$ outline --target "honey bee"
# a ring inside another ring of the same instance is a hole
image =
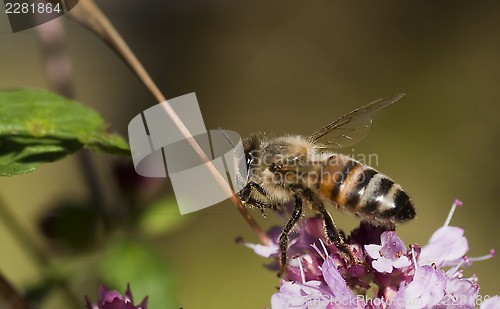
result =
[[[238,194],[244,205],[263,210],[268,209],[283,212],[288,204],[293,204],[293,213],[283,228],[279,237],[280,259],[281,268],[278,276],[282,275],[286,266],[289,235],[304,215],[305,210],[311,210],[323,219],[326,239],[332,243],[353,263],[361,263],[354,256],[337,229],[333,219],[325,205],[332,204],[342,210],[349,212],[375,225],[382,225],[389,229],[395,229],[395,224],[413,219],[416,213],[414,205],[405,191],[388,177],[369,166],[361,163],[349,156],[333,152],[331,148],[340,148],[352,145],[364,137],[369,129],[374,114],[383,108],[401,99],[404,94],[397,94],[373,102],[349,113],[309,136],[291,135],[270,138],[263,134],[255,134],[243,141],[246,162],[248,171],[246,185]]]

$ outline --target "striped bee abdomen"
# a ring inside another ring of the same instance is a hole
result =
[[[399,185],[394,183],[391,179],[372,168],[344,155],[336,155],[329,158],[323,169],[322,176],[318,188],[319,191],[322,196],[329,199],[340,208],[375,221],[400,222],[409,220],[415,218],[415,209],[409,197],[402,189]]]

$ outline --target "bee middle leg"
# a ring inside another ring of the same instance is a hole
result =
[[[302,200],[298,195],[294,195],[295,203],[294,210],[289,220],[283,229],[279,237],[280,259],[280,269],[278,275],[280,277],[282,276],[285,270],[287,263],[287,255],[289,239],[289,235],[294,226],[296,225],[301,216],[302,212]]]

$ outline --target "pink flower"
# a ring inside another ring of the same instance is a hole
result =
[[[462,228],[448,226],[454,211],[461,202],[456,200],[444,225],[433,234],[428,244],[422,248],[414,244],[408,248],[394,231],[387,231],[363,222],[345,240],[356,259],[363,263],[355,264],[349,260],[332,244],[327,242],[324,236],[322,220],[315,218],[307,219],[304,225],[290,236],[289,259],[279,292],[274,294],[271,301],[273,309],[297,308],[334,309],[340,308],[347,309],[361,308],[370,309],[429,308],[475,308],[481,298],[478,294],[479,288],[476,277],[463,278],[461,267],[469,265],[473,262],[490,258],[495,254],[494,250],[482,257],[470,258],[465,255],[469,247]],[[277,270],[279,265],[276,243],[281,230],[275,227],[270,230],[269,234],[274,243],[267,247],[249,244],[245,244],[258,254],[272,258],[274,267],[269,269]],[[481,309],[500,308],[500,298],[495,297],[481,303]],[[371,295],[363,298],[356,295]],[[449,270],[442,269],[452,266]]]
[[[450,226],[443,226],[433,233],[428,244],[422,247],[421,253],[418,260],[419,264],[429,264],[434,263],[440,266],[452,266],[456,265],[462,261],[466,253],[469,249],[467,240],[464,236],[464,231],[462,228]]]
[[[500,296],[493,296],[495,297],[488,298],[483,301],[480,306],[480,309],[495,309],[500,308]]]
[[[278,238],[281,232],[281,228],[277,226],[274,226],[267,231],[267,235],[271,241],[271,243],[267,245],[248,243],[244,239],[240,237],[236,238],[236,243],[242,244],[249,248],[253,249],[255,253],[261,256],[268,258],[273,256],[277,256],[279,252],[278,242]]]
[[[373,259],[372,264],[373,268],[382,273],[391,273],[394,268],[402,268],[410,266],[411,264],[410,260],[405,255],[407,252],[406,247],[399,237],[397,237],[394,231],[390,231],[382,233],[381,238],[381,245],[370,244],[364,246],[365,250],[369,256]]]
[[[433,265],[425,265],[417,268],[413,280],[407,285],[402,284],[397,292],[396,297],[392,300],[391,309],[416,308],[433,308],[437,309],[454,308],[474,308],[478,294],[479,287],[473,278],[462,278],[462,272],[458,270],[459,266],[453,268],[446,272]]]
[[[285,309],[290,308],[305,309],[310,308],[315,305],[318,305],[318,308],[326,308],[324,295],[328,295],[328,292],[320,281],[310,281],[302,283],[297,283],[283,280],[279,292],[274,294],[271,299],[271,305],[273,309]],[[323,302],[324,306],[319,305]]]
[[[445,296],[441,303],[444,306],[441,308],[445,308],[448,306],[461,306],[461,308],[475,308],[476,300],[478,295],[479,287],[474,278],[463,278],[462,271],[458,268],[462,265],[457,265],[451,269],[446,272],[447,279],[445,285]]]
[[[274,294],[271,299],[271,305],[273,309],[281,309],[294,308],[307,309],[311,308],[320,309],[346,309],[365,308],[364,302],[356,297],[350,289],[346,282],[338,271],[332,258],[328,256],[321,267],[325,283],[320,281],[313,280],[300,283],[283,280],[280,288],[280,292]]]
[[[392,302],[391,309],[408,308],[431,308],[442,300],[445,294],[445,288],[446,276],[444,271],[429,265],[424,265],[416,269],[414,279],[406,286],[401,286]]]
[[[278,245],[274,243],[270,243],[269,245],[256,244],[244,242],[242,242],[244,245],[254,250],[255,253],[263,257],[269,258],[270,256],[278,254],[279,249]]]
[[[86,295],[85,297],[87,309],[147,309],[147,297],[143,299],[143,300],[138,306],[134,306],[133,301],[133,297],[128,284],[127,289],[124,295],[122,295],[118,292],[114,290],[109,290],[106,286],[102,285],[99,288],[99,299],[97,304],[92,304]]]
[[[459,264],[464,258],[466,253],[469,249],[468,242],[464,235],[464,229],[457,227],[449,226],[449,223],[457,206],[461,206],[462,202],[458,200],[455,200],[449,213],[448,217],[443,226],[433,233],[428,244],[423,246],[417,262],[422,265],[434,263],[440,266],[454,266]]]
[[[345,281],[337,269],[336,265],[334,264],[333,260],[329,255],[323,264],[322,269],[323,277],[331,291],[331,295],[335,298],[341,300],[340,304],[345,306],[349,308],[357,308],[356,297],[347,285]]]

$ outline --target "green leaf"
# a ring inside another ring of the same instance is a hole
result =
[[[138,223],[139,226],[147,235],[154,236],[166,234],[174,231],[181,227],[191,216],[181,216],[176,201],[173,196],[168,196],[156,201],[145,208],[140,217]]]
[[[60,159],[84,147],[113,154],[130,155],[130,151],[127,143],[120,135],[110,133],[106,124],[100,115],[90,108],[71,100],[44,90],[26,89],[0,91],[0,176],[9,176],[31,172],[35,170],[39,164],[50,162]]]
[[[129,282],[135,303],[138,304],[146,296],[148,296],[148,308],[177,308],[175,298],[174,281],[172,272],[162,257],[150,247],[142,243],[131,240],[123,240],[123,241],[115,243],[109,248],[104,260],[102,267],[102,277],[105,284],[119,291],[123,291]]]

